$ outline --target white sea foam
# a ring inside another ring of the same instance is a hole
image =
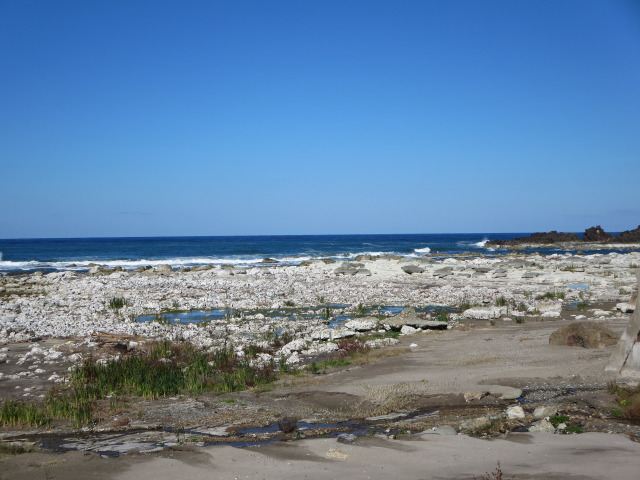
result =
[[[119,267],[129,270],[144,266],[155,267],[161,265],[169,265],[173,267],[180,267],[204,265],[212,265],[231,264],[241,266],[253,266],[262,264],[264,256],[230,256],[228,257],[182,257],[159,259],[113,260],[107,260],[95,258],[91,259],[80,259],[64,261],[0,261],[0,271],[14,271],[43,269],[64,270],[88,270],[92,264],[110,268]],[[303,256],[298,257],[288,256],[278,257],[270,256],[275,260],[285,265],[296,265],[303,261],[317,257]]]
[[[367,251],[363,252],[347,252],[335,255],[327,254],[322,254],[298,256],[252,256],[231,255],[226,257],[179,257],[159,259],[137,259],[133,260],[117,259],[105,259],[95,258],[71,259],[64,261],[0,261],[0,272],[36,270],[42,269],[47,270],[74,270],[79,271],[88,270],[93,264],[109,268],[120,267],[126,270],[132,270],[139,267],[146,266],[155,267],[161,265],[169,265],[175,268],[190,266],[230,264],[247,267],[254,266],[263,266],[262,260],[266,257],[272,258],[283,265],[297,265],[306,260],[329,257],[339,261],[353,260],[357,255],[364,255],[377,256],[395,254],[413,257],[418,257],[422,255],[415,253],[410,254],[385,251]],[[422,254],[429,249],[420,249]]]
[[[431,252],[431,248],[427,247],[422,248],[414,249],[414,252],[419,253],[429,253]]]
[[[484,248],[489,240],[490,239],[484,238],[482,241],[474,243],[473,245],[478,246],[476,247]]]

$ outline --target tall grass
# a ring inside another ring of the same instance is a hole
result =
[[[110,299],[109,304],[109,308],[116,310],[117,310],[127,305],[128,305],[128,303],[126,299],[122,297],[114,297]]]
[[[232,392],[267,383],[276,379],[274,365],[258,368],[251,366],[248,359],[237,357],[232,347],[212,353],[201,351],[189,343],[175,344],[166,340],[151,344],[146,351],[134,353],[100,363],[89,357],[72,373],[68,387],[58,387],[51,391],[42,403],[7,400],[0,410],[0,424],[9,426],[26,425],[38,427],[51,425],[52,419],[69,418],[76,427],[92,423],[97,402],[107,397],[137,396],[152,399],[182,393],[196,393],[208,390],[219,392]]]

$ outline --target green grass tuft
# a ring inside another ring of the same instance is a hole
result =
[[[122,297],[114,297],[110,299],[109,304],[109,308],[116,310],[117,310],[127,305],[128,305],[128,303],[126,299]]]
[[[259,368],[251,366],[248,359],[236,356],[232,348],[222,349],[214,353],[207,353],[189,343],[175,344],[166,340],[149,345],[146,352],[139,352],[100,363],[91,358],[86,360],[71,374],[68,386],[53,389],[42,403],[9,400],[5,401],[0,410],[0,423],[7,426],[26,425],[38,427],[50,425],[53,418],[71,419],[76,427],[92,423],[97,402],[110,396],[110,408],[116,406],[121,396],[133,396],[153,399],[181,393],[196,393],[207,391],[226,393],[261,385],[275,380],[276,376],[273,365]]]

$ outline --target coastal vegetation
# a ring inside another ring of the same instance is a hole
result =
[[[71,419],[76,428],[91,424],[95,419],[95,415],[106,399],[112,408],[117,402],[111,400],[126,397],[140,397],[150,399],[183,393],[192,394],[208,391],[219,393],[228,393],[272,382],[278,377],[273,364],[257,366],[250,361],[260,352],[258,348],[247,348],[243,357],[238,356],[232,348],[224,348],[214,352],[205,352],[188,342],[174,343],[166,340],[150,343],[146,349],[103,362],[96,361],[90,357],[83,362],[71,373],[68,384],[56,387],[49,392],[43,402],[9,399],[5,401],[0,410],[0,423],[9,426],[49,426],[54,419]]]
[[[547,292],[543,295],[540,296],[536,299],[540,300],[544,299],[557,300],[564,300],[566,295],[562,292],[552,291],[551,292]]]
[[[608,385],[608,392],[615,395],[616,406],[612,408],[610,413],[615,417],[621,418],[636,423],[640,423],[640,386],[634,387],[620,384],[616,382],[610,382]]]
[[[127,305],[128,305],[128,303],[126,299],[122,297],[114,297],[110,299],[109,304],[109,308],[116,310],[120,309]]]
[[[507,479],[504,475],[505,475],[502,470],[500,462],[498,460],[496,469],[492,472],[488,472],[483,475],[479,477],[473,476],[473,480],[514,480],[517,478],[515,474]]]
[[[223,394],[254,388],[258,391],[268,391],[269,385],[283,375],[301,375],[305,370],[292,367],[282,358],[265,362],[256,361],[261,353],[270,353],[294,339],[289,333],[271,332],[264,338],[268,338],[269,346],[246,345],[240,354],[230,347],[211,352],[195,346],[189,342],[153,341],[141,348],[108,360],[100,360],[90,357],[81,362],[70,374],[67,382],[53,387],[42,400],[7,399],[0,409],[0,426],[51,427],[54,421],[70,421],[75,429],[90,426],[101,420],[105,413],[127,411],[130,402],[140,398],[150,400],[181,394],[191,395],[207,392]],[[306,371],[314,375],[330,368],[349,366],[352,362],[367,363],[371,349],[365,342],[381,338],[396,338],[400,332],[387,332],[354,338],[341,339],[335,342],[338,348],[324,360],[310,362]],[[380,356],[389,356],[403,352],[407,349],[391,349]],[[223,398],[221,402],[234,403],[235,399]]]

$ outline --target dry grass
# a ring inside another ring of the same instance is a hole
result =
[[[427,384],[420,382],[403,382],[401,383],[377,386],[363,385],[362,388],[364,393],[361,404],[356,407],[357,416],[365,418],[368,417],[384,415],[391,413],[398,412],[408,407],[415,396],[422,395],[426,392]]]
[[[501,468],[500,462],[498,460],[496,470],[492,472],[488,472],[483,475],[479,477],[473,476],[473,480],[501,480],[506,479],[503,472]],[[516,475],[512,475],[508,480],[516,480]]]

